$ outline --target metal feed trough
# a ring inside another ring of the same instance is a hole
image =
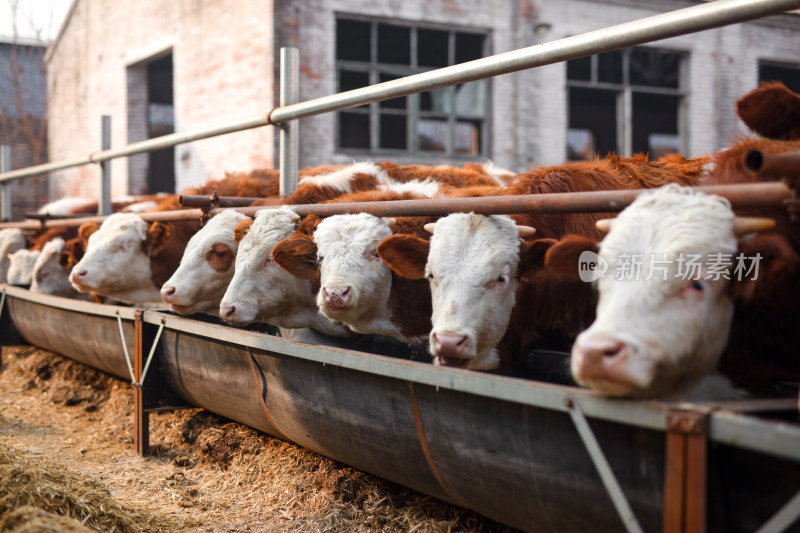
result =
[[[435,367],[414,352],[374,343],[319,345],[177,316],[157,310],[112,306],[36,294],[19,287],[0,285],[0,344],[8,343],[14,330],[30,342],[134,383],[137,452],[144,453],[148,446],[148,412],[196,405],[351,465],[529,532],[608,531],[722,532],[800,530],[800,427],[795,399],[772,399],[710,404],[683,404],[602,399],[585,390],[494,374]],[[800,0],[729,0],[706,3],[624,24],[305,102],[297,102],[298,51],[282,48],[280,106],[263,115],[111,148],[109,117],[103,117],[103,148],[84,157],[11,171],[9,149],[0,149],[0,217],[11,214],[10,181],[56,170],[96,163],[102,167],[100,214],[110,213],[110,159],[266,125],[280,126],[281,195],[289,194],[297,185],[297,119],[763,17],[800,8]],[[620,211],[639,191],[606,193],[312,206],[297,206],[299,215],[365,211],[378,215],[442,214],[466,210],[487,213]],[[779,183],[715,188],[708,191],[728,197],[736,208],[777,207],[786,201],[798,216],[797,182],[790,187]],[[185,198],[195,209],[144,215],[145,220],[203,219],[233,205],[252,216],[243,199]],[[32,230],[76,225],[87,219],[45,220],[0,224]],[[796,176],[797,162],[766,158],[751,163],[786,178],[786,164]]]
[[[479,372],[436,367],[431,364],[299,342],[154,311],[90,303],[32,293],[23,288],[2,285],[4,326],[12,319],[17,331],[30,342],[136,384],[136,445],[141,453],[147,448],[147,415],[151,410],[196,405],[337,460],[526,531],[755,531],[773,516],[778,526],[787,525],[796,517],[800,470],[800,425],[781,420],[798,416],[794,400],[773,399],[698,405],[603,399],[581,389]]]

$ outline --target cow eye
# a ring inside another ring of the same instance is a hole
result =
[[[274,260],[272,256],[268,256],[265,263],[268,265],[274,263]]]
[[[324,257],[319,255],[317,257],[317,262],[320,263],[324,260]]]
[[[690,286],[691,289],[700,292],[704,291],[707,287],[707,283],[701,280],[693,280]]]
[[[214,256],[220,258],[225,256],[227,252],[228,251],[222,250],[214,250]]]
[[[430,272],[427,272],[425,275],[426,278],[430,281],[432,281],[434,279],[434,275]]]
[[[508,275],[502,274],[496,280],[496,282],[500,284],[504,284],[508,282],[509,278]]]
[[[374,249],[373,251],[372,249],[371,256],[374,258],[379,258],[379,256],[377,250],[378,249]]]

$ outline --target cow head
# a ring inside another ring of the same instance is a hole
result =
[[[178,268],[161,289],[161,296],[164,302],[170,304],[170,309],[184,315],[203,312],[216,315],[219,311],[220,301],[234,273],[234,262],[238,247],[234,231],[239,223],[250,219],[244,215],[229,209],[215,216],[199,231],[192,236],[187,245]]]
[[[31,284],[34,265],[41,252],[38,250],[30,250],[22,248],[9,255],[9,267],[7,275],[8,283],[12,284],[27,285]]]
[[[642,195],[613,221],[599,221],[610,232],[599,245],[587,239],[568,239],[550,249],[546,260],[548,268],[566,269],[570,263],[577,273],[579,261],[596,260],[604,265],[597,280],[598,301],[596,321],[576,338],[572,351],[572,373],[577,382],[608,396],[652,397],[683,390],[713,370],[726,345],[734,307],[730,292],[739,281],[731,282],[724,277],[734,275],[738,246],[737,233],[753,231],[739,228],[727,200],[674,186],[669,186]]]
[[[61,264],[62,255],[64,251],[65,241],[61,238],[54,238],[45,244],[33,268],[33,279],[30,291],[46,294],[68,297],[75,295],[75,290],[69,282],[69,270],[65,270]]]
[[[26,240],[21,230],[14,228],[8,229],[0,230],[0,282],[6,282],[7,280],[10,263],[10,255],[17,251],[26,248]]]
[[[161,301],[159,289],[152,281],[150,257],[162,251],[166,246],[172,231],[172,225],[159,222],[147,223],[138,215],[130,213],[117,213],[110,215],[94,232],[92,227],[81,226],[79,234],[86,244],[86,251],[83,257],[73,268],[70,275],[70,281],[78,291],[98,293],[118,300],[134,302]]]
[[[321,220],[314,233],[314,244],[316,245],[320,287],[316,299],[320,312],[332,320],[346,324],[354,330],[367,333],[400,334],[391,327],[388,302],[391,285],[391,272],[388,266],[379,259],[376,246],[384,239],[392,234],[392,219],[385,219],[362,213],[354,215],[337,215]],[[307,246],[297,254],[307,261],[309,250]]]
[[[474,369],[493,369],[499,364],[499,358],[495,347],[506,331],[514,303],[518,281],[521,253],[526,256],[535,249],[534,245],[521,241],[520,236],[533,233],[532,228],[518,227],[509,217],[456,213],[425,227],[434,234],[429,242],[414,237],[397,235],[386,240],[379,247],[380,256],[400,275],[407,277],[427,277],[430,284],[433,309],[430,348],[435,364]]]
[[[245,324],[257,321],[266,322],[285,327],[308,327],[308,323],[302,322],[317,314],[313,304],[313,291],[309,281],[297,277],[277,266],[273,256],[273,249],[277,244],[295,233],[299,216],[288,207],[258,211],[252,224],[246,229],[244,223],[238,227],[237,232],[241,239],[235,261],[235,272],[220,304],[219,314],[224,320],[236,324]]]

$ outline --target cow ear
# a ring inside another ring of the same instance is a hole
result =
[[[519,271],[520,277],[524,278],[534,275],[544,268],[546,254],[551,247],[558,242],[554,239],[535,239],[537,240],[522,241],[520,245],[520,256]]]
[[[768,234],[740,241],[737,256],[734,261],[729,294],[734,303],[763,303],[784,298],[788,279],[800,269],[800,258],[783,236],[776,234]]]
[[[315,215],[306,215],[298,225],[296,231],[305,235],[312,236],[318,225],[321,221],[321,218]]]
[[[247,219],[242,220],[236,224],[233,231],[234,237],[234,242],[240,243],[244,237],[248,232],[251,225],[253,224],[254,220],[250,218],[245,218]]]
[[[85,249],[88,244],[88,240],[91,235],[98,230],[100,226],[97,222],[93,221],[83,223],[78,230],[78,234],[83,245]]]
[[[315,243],[311,239],[304,237],[292,237],[283,240],[276,244],[272,251],[272,255],[273,259],[278,266],[297,277],[313,281],[319,276],[319,271],[317,261],[317,248]]]
[[[171,223],[164,223],[159,221],[155,221],[148,228],[144,245],[145,253],[149,256],[156,255],[163,251],[173,231],[173,227]]]
[[[579,272],[579,262],[581,254],[585,252],[592,252],[596,254],[599,252],[599,246],[597,241],[585,237],[574,235],[568,235],[549,248],[545,255],[545,260],[544,264],[548,274],[561,279],[572,279],[576,280],[580,279]]]
[[[420,279],[425,277],[425,269],[430,245],[429,241],[410,234],[396,234],[382,240],[377,247],[377,255],[399,276],[412,279]]]

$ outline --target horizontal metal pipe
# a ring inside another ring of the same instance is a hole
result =
[[[775,154],[756,150],[752,150],[745,155],[745,165],[748,170],[754,174],[764,177],[773,178],[800,178],[800,151]]]
[[[218,207],[226,208],[227,207],[244,207],[249,206],[254,202],[263,198],[235,197],[224,196],[215,198],[214,195],[181,195],[179,198],[179,203],[181,207],[195,207],[204,209],[214,204]]]
[[[323,217],[339,214],[358,213],[368,213],[377,216],[403,216],[446,215],[452,212],[472,212],[485,214],[619,212],[648,189],[604,191],[507,196],[351,203],[304,204],[293,206],[295,211],[302,216],[313,214]],[[790,189],[781,182],[725,185],[698,187],[694,189],[727,198],[735,209],[779,209],[784,207],[784,201],[790,197]],[[0,228],[13,227],[24,229],[38,229],[42,227],[73,227],[88,221],[102,221],[105,217],[95,216],[75,219],[0,223]],[[200,220],[204,210],[195,208],[182,210],[145,213],[140,214],[147,221],[167,221]],[[240,212],[252,217],[260,209],[272,209],[266,206],[234,208]],[[229,208],[216,208],[208,211],[212,216]]]
[[[101,223],[108,217],[104,216],[88,216],[84,217],[67,219],[52,219],[40,221],[31,221],[0,223],[0,229],[9,228],[15,228],[31,230],[36,230],[44,228],[69,227],[76,227],[86,222],[96,222]],[[182,209],[184,210],[165,211],[145,213],[138,214],[146,221],[178,222],[181,221],[200,221],[203,217],[203,210],[199,209]]]
[[[300,215],[314,214],[321,217],[349,213],[368,213],[377,216],[405,216],[446,215],[452,212],[472,212],[484,214],[562,213],[617,212],[622,210],[647,189],[628,190],[544,194],[530,195],[443,199],[387,201],[383,202],[313,204],[296,205],[293,209]],[[790,195],[790,189],[780,182],[773,183],[744,184],[698,187],[694,189],[727,198],[735,209],[783,208],[783,203]],[[245,207],[236,210],[251,217],[259,210],[271,207]],[[210,214],[217,214],[222,209],[211,209]]]
[[[731,0],[706,3],[582,34],[411,76],[275,109],[269,114],[270,122],[274,124],[397,97],[518,71],[618,49],[644,43],[769,16],[800,7],[800,0]]]
[[[289,121],[407,95],[605,52],[644,43],[746,21],[777,14],[800,7],[800,0],[726,0],[706,3],[538,45],[491,56],[473,61],[370,86],[273,109],[267,116],[260,116],[189,132],[176,133],[131,144],[124,147],[97,152],[84,159],[51,163],[0,174],[0,182],[136,154],[201,139],[267,125],[276,125]]]

